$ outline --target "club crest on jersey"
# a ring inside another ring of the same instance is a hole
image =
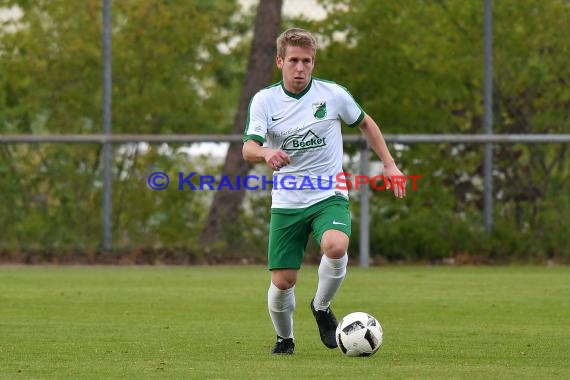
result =
[[[321,138],[310,130],[303,135],[299,134],[290,136],[284,140],[281,149],[284,151],[289,151],[302,150],[321,147],[326,146],[326,137]]]
[[[317,119],[322,119],[327,115],[326,102],[324,101],[319,101],[321,102],[316,102],[312,104],[313,112],[314,117]]]

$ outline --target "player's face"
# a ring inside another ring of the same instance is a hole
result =
[[[285,89],[293,93],[299,93],[304,90],[310,81],[314,65],[314,58],[312,49],[293,46],[288,46],[286,49],[285,57],[276,57],[277,67],[282,70],[282,73]]]

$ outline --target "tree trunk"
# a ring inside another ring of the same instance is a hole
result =
[[[275,41],[280,32],[282,6],[283,0],[261,0],[258,6],[254,28],[254,32],[250,56],[245,79],[240,98],[237,112],[235,117],[232,132],[238,134],[242,133],[245,126],[248,106],[251,99],[255,93],[269,84],[273,73],[276,52]],[[236,223],[239,215],[239,209],[245,195],[245,190],[232,190],[224,187],[220,191],[216,191],[205,226],[201,233],[200,242],[206,245],[221,242],[227,242],[226,227]],[[242,157],[242,143],[231,143],[228,149],[222,173],[233,179],[239,174],[242,179],[249,172],[250,166]]]

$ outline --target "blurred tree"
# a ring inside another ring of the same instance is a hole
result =
[[[174,133],[227,132],[231,124],[246,62],[244,42],[239,36],[249,29],[250,14],[242,14],[238,0],[192,1],[126,0],[113,3],[112,15],[113,79],[113,133]],[[98,0],[74,1],[55,0],[49,1],[3,0],[0,9],[13,8],[15,17],[0,24],[0,133],[99,133],[101,129],[102,64],[101,60],[102,2]],[[97,246],[100,228],[100,146],[24,145],[1,145],[0,150],[0,172],[7,184],[1,189],[3,200],[0,204],[0,225],[11,227],[2,231],[1,242],[39,243],[46,245]],[[161,204],[161,213],[180,203],[175,199],[186,199],[187,208],[195,204],[198,194],[185,192],[172,198],[167,208],[156,192],[137,194],[148,189],[124,182],[139,180],[139,172],[147,173],[152,164],[142,156],[156,157],[164,147],[151,146],[146,149],[115,146],[114,180],[116,184],[114,207],[116,246],[122,246],[123,230],[130,231],[128,241],[137,241],[131,227],[157,220],[157,202]],[[149,240],[159,243],[173,233],[166,233],[167,223],[160,226],[161,234],[151,234]],[[186,212],[185,219],[197,221],[193,211],[183,207],[181,213],[172,214],[171,224]],[[136,214],[126,200],[140,199]],[[189,164],[178,169],[185,172],[193,166]],[[155,202],[148,202],[149,195],[154,195]],[[178,233],[179,226],[169,226]],[[137,222],[133,215],[142,216]]]
[[[329,13],[324,21],[285,20],[288,24],[304,26],[316,32],[320,42],[315,75],[346,85],[364,108],[381,124],[384,133],[482,133],[483,4],[481,0],[454,1],[322,0]],[[192,0],[186,1],[128,0],[113,3],[113,131],[135,133],[242,133],[247,103],[255,91],[275,79],[273,48],[281,16],[265,21],[258,15],[246,79],[245,72],[253,14],[241,14],[238,0]],[[0,8],[17,7],[22,15],[0,23],[0,133],[98,133],[101,127],[101,0],[53,1],[2,0]],[[494,84],[495,132],[500,133],[570,133],[570,76],[569,55],[570,11],[567,0],[507,0],[494,2]],[[395,146],[393,150],[407,173],[423,175],[415,192],[402,202],[387,202],[386,193],[373,194],[373,221],[386,221],[383,231],[374,231],[372,247],[391,258],[441,257],[461,250],[501,250],[501,242],[485,245],[479,235],[482,186],[482,148],[478,145],[440,145]],[[0,210],[0,244],[97,246],[100,228],[99,145],[0,145],[0,175],[2,179]],[[203,241],[227,240],[226,227],[236,221],[243,193],[218,192],[208,215],[205,197],[193,192],[163,193],[145,192],[144,179],[152,168],[182,171],[208,167],[168,147],[116,147],[114,208],[116,247],[138,242],[160,245],[175,241],[186,245],[199,231]],[[508,240],[511,252],[529,250],[538,255],[568,252],[570,173],[565,145],[495,145],[497,237]],[[249,168],[241,158],[241,144],[234,144],[227,153],[224,174],[245,174]],[[262,1],[258,10],[272,8],[281,15],[280,1]],[[382,242],[385,237],[393,243],[387,248]],[[258,37],[266,41],[260,51]]]
[[[238,17],[240,8],[237,0],[193,1],[126,0],[113,3],[112,15],[113,81],[113,131],[125,133],[174,133],[227,131],[235,106],[230,104],[239,91],[245,59],[235,36],[246,29],[246,19]],[[0,105],[0,124],[5,132],[93,133],[100,131],[101,107],[101,11],[101,1],[93,0],[70,2],[61,0],[33,2],[29,1],[5,0],[5,6],[18,6],[22,13],[21,19],[10,21],[12,32],[5,25],[0,36],[1,97],[4,101]]]
[[[367,112],[378,119],[386,133],[482,133],[483,33],[483,5],[481,1],[458,2],[445,0],[396,2],[385,0],[333,0],[320,2],[328,9],[328,17],[322,21],[304,23],[317,32],[323,42],[316,69],[317,75],[340,82],[348,87]],[[542,1],[494,1],[494,101],[496,133],[570,133],[570,67],[566,64],[570,48],[566,36],[570,34],[570,8],[565,0]],[[421,186],[427,189],[426,194],[416,193],[411,195],[404,205],[375,205],[383,210],[381,214],[397,217],[414,218],[420,215],[405,210],[434,207],[433,221],[443,212],[450,218],[469,220],[473,229],[481,225],[479,216],[482,205],[482,151],[480,145],[440,145],[399,147],[397,155],[408,173],[423,174]],[[495,146],[496,215],[510,218],[516,231],[536,231],[540,239],[548,228],[541,222],[548,213],[555,212],[561,216],[569,210],[542,209],[541,205],[548,198],[555,195],[561,204],[567,204],[569,171],[565,145],[540,145],[524,147],[507,144]],[[437,226],[432,223],[434,233],[443,238],[450,229],[443,224]],[[399,209],[399,216],[395,216],[394,208]]]
[[[282,5],[282,0],[269,0],[260,2],[257,9],[257,14],[254,27],[254,33],[246,76],[233,126],[233,133],[242,133],[245,125],[248,105],[254,94],[262,88],[268,85],[274,71],[275,53],[275,41],[280,32]],[[245,195],[245,189],[231,190],[226,187],[216,192],[212,203],[207,221],[200,238],[202,242],[207,244],[230,241],[229,228],[238,219],[240,207]],[[239,175],[243,178],[249,171],[250,165],[243,160],[242,153],[242,143],[233,143],[229,146],[222,174],[233,176]]]

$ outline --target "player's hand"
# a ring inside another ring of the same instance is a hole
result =
[[[404,198],[406,195],[406,179],[404,175],[398,168],[395,163],[396,162],[391,161],[390,163],[384,164],[384,176],[388,182],[386,188],[388,190],[392,190],[395,196],[399,198]]]
[[[290,159],[288,155],[284,152],[280,150],[276,150],[268,148],[265,153],[264,157],[267,164],[271,169],[275,171],[279,171],[283,167],[290,163]]]

